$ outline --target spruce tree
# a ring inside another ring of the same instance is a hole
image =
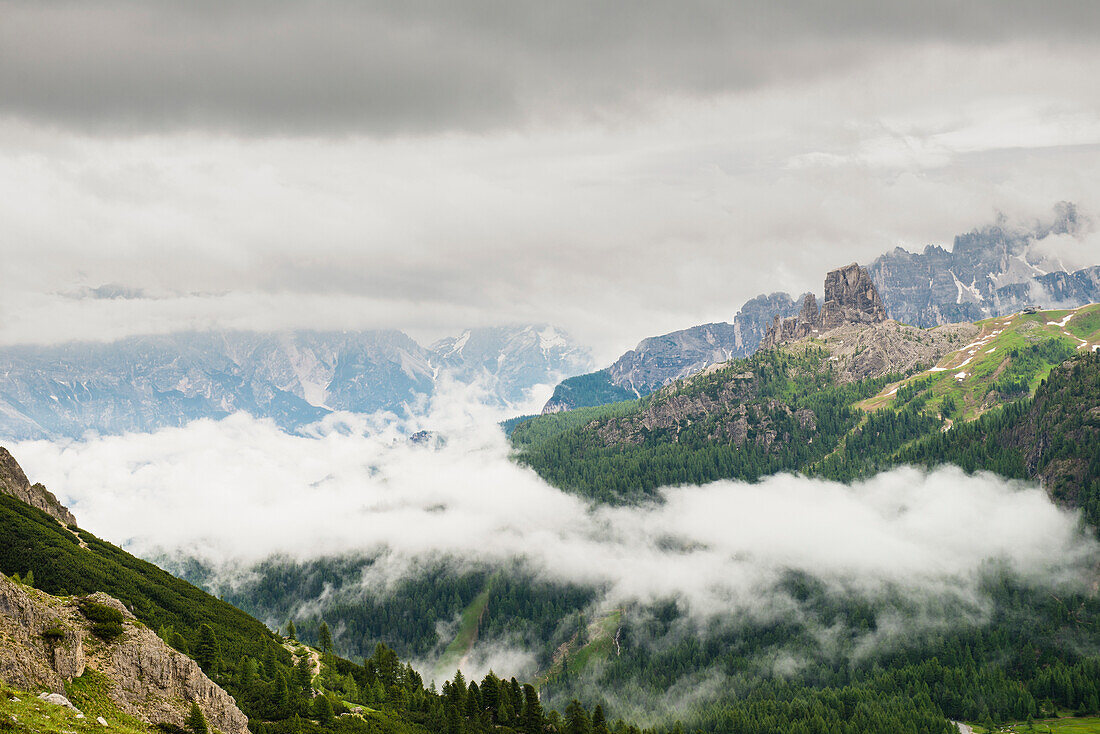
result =
[[[293,620],[288,620],[287,625],[287,637],[291,640],[297,641],[296,634],[296,628],[294,624]]]
[[[329,627],[326,622],[322,621],[318,631],[318,643],[323,653],[328,653],[332,652],[333,646],[333,639]]]
[[[197,703],[192,703],[189,714],[185,721],[185,726],[195,734],[208,734],[208,728],[207,723],[203,714]]]
[[[326,695],[318,695],[313,700],[312,708],[314,717],[318,720],[321,725],[326,726],[332,723],[334,717],[333,710],[331,703]]]
[[[216,675],[220,654],[220,648],[213,628],[208,624],[203,624],[200,629],[200,637],[195,652],[195,659],[202,670],[212,677]]]
[[[295,667],[295,681],[299,687],[304,693],[308,693],[312,687],[313,664],[311,659],[308,655],[304,655],[299,658]]]
[[[566,724],[563,734],[591,734],[591,726],[588,715],[583,706],[574,698],[565,709]]]
[[[523,688],[524,698],[524,706],[522,722],[522,727],[525,734],[541,734],[543,726],[543,713],[536,689],[531,684],[524,684]]]

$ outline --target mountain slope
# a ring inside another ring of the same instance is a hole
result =
[[[479,686],[467,685],[461,674],[443,684],[441,693],[381,643],[358,665],[325,650],[319,654],[273,633],[246,613],[88,533],[63,527],[55,518],[8,495],[0,493],[0,574],[33,576],[36,591],[0,577],[0,699],[0,713],[6,717],[14,697],[4,683],[32,690],[62,688],[91,714],[109,715],[111,727],[126,732],[146,732],[142,720],[178,726],[183,705],[196,700],[212,725],[229,734],[244,734],[244,711],[249,729],[257,734],[350,733],[420,734],[443,731],[479,731],[491,727],[502,734],[542,732],[556,719],[544,713],[535,688],[487,674]],[[22,715],[55,726],[71,717],[41,711],[44,704],[17,708]],[[241,710],[236,709],[216,683],[232,694]],[[311,669],[310,661],[321,661],[321,670]],[[638,733],[620,722],[616,729]],[[191,653],[199,665],[180,653]]]
[[[847,324],[765,350],[749,358],[714,367],[663,389],[635,403],[591,408],[577,421],[542,416],[517,425],[511,437],[519,459],[555,485],[606,502],[640,501],[663,485],[705,482],[721,478],[754,479],[778,471],[805,471],[835,478],[854,478],[894,464],[894,457],[905,445],[954,424],[1033,394],[1053,367],[1078,354],[1090,353],[1100,342],[1100,304],[1066,312],[1022,314],[971,325],[947,325],[926,331],[889,321],[873,325]]]

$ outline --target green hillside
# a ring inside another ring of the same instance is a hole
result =
[[[359,665],[328,652],[311,655],[322,662],[321,671],[310,670],[302,661],[311,658],[308,648],[279,636],[242,611],[82,530],[71,531],[49,516],[5,494],[0,494],[0,571],[7,575],[33,575],[36,587],[56,596],[81,595],[102,590],[127,604],[141,623],[157,631],[172,646],[195,657],[207,674],[232,695],[249,718],[249,729],[260,734],[309,734],[313,732],[415,734],[419,732],[544,732],[553,719],[544,712],[534,688],[487,675],[479,688],[493,690],[482,699],[476,684],[467,685],[461,676],[444,684],[441,691],[427,687],[419,674],[382,644]],[[12,712],[34,731],[85,731],[88,727],[36,701],[26,702],[30,693],[6,690],[0,680],[0,712]],[[73,682],[69,695],[92,711],[109,705],[96,691],[91,671]],[[104,708],[127,731],[146,731],[145,725]],[[620,724],[618,731],[639,731]]]
[[[893,405],[899,390],[919,383],[931,389],[930,409],[948,405],[945,417],[955,420],[971,420],[1014,399],[1033,393],[1052,368],[1077,354],[1093,351],[1100,343],[1100,303],[1075,310],[1017,314],[978,322],[982,332],[973,342],[950,354],[930,369],[888,385],[877,395],[858,406],[867,410],[875,410]]]
[[[517,458],[554,485],[606,503],[635,502],[651,499],[660,486],[703,483],[719,479],[755,480],[774,472],[793,471],[851,480],[897,463],[903,447],[1031,397],[1058,363],[1095,351],[1100,343],[1100,304],[1074,310],[1021,314],[979,322],[977,336],[930,367],[899,374],[845,381],[836,368],[836,340],[807,339],[725,364],[679,382],[640,400],[537,417],[520,424],[511,435]],[[920,340],[920,329],[911,338]]]

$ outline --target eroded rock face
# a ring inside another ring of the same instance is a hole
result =
[[[71,608],[60,600],[40,592],[17,585],[5,576],[0,575],[0,678],[10,685],[26,690],[45,690],[64,695],[64,683],[84,673],[86,664],[82,642],[82,626],[73,624]]]
[[[777,315],[760,345],[763,349],[810,336],[821,329],[821,319],[816,297],[812,293],[808,293],[804,296],[798,316],[783,318]]]
[[[0,491],[45,512],[66,525],[76,525],[76,518],[58,499],[41,484],[31,485],[20,466],[6,448],[0,447]]]
[[[825,299],[823,307],[819,310],[816,298],[813,294],[805,294],[798,316],[783,318],[776,316],[764,339],[761,343],[761,348],[769,348],[801,339],[850,324],[871,325],[887,321],[885,307],[867,271],[855,263],[832,271],[827,274],[825,282]]]
[[[823,347],[830,355],[830,365],[838,380],[845,383],[897,373],[907,373],[920,366],[926,368],[934,365],[947,354],[956,350],[976,337],[981,329],[973,324],[950,324],[926,330],[891,321],[871,325],[848,324],[826,332],[820,341],[813,343],[814,348]],[[792,345],[791,349],[797,349],[797,345]]]
[[[124,634],[109,643],[93,637],[75,599],[62,599],[19,585],[0,574],[0,677],[12,686],[33,691],[44,688],[55,693],[64,693],[64,684],[92,668],[110,680],[109,697],[124,712],[149,723],[169,723],[182,727],[192,703],[197,703],[211,726],[227,734],[247,734],[247,718],[231,696],[209,679],[193,660],[168,646],[155,633],[137,621],[121,602],[103,593],[92,594],[88,600],[118,609],[123,615]]]
[[[827,274],[825,282],[825,299],[820,318],[823,329],[831,329],[846,324],[871,324],[887,321],[886,309],[878,292],[867,271],[855,263],[832,271]]]

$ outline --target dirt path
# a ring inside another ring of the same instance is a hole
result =
[[[306,653],[311,663],[311,688],[313,679],[321,673],[321,660],[320,653],[316,650],[301,643],[296,641],[285,641],[283,645],[295,658],[301,657],[303,651]]]

